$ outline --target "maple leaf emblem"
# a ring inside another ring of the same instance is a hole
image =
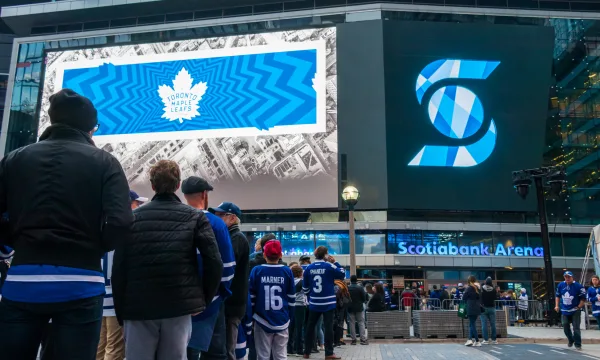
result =
[[[199,102],[207,90],[207,86],[206,82],[200,82],[192,86],[194,80],[186,69],[182,68],[173,81],[173,87],[166,85],[160,85],[158,91],[159,95],[164,103],[164,113],[162,117],[172,121],[177,120],[181,123],[185,120],[189,120],[201,115],[198,111],[199,107]]]

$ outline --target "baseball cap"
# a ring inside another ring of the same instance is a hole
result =
[[[458,283],[457,287],[458,286],[459,287],[463,287],[464,286],[463,283]]]
[[[279,241],[275,240],[269,240],[265,245],[263,251],[264,255],[268,258],[272,258],[274,257],[281,256],[282,254],[282,249],[281,244]]]
[[[144,197],[140,197],[135,191],[130,190],[129,192],[130,200],[133,201],[137,201],[143,203],[148,202],[148,198]]]
[[[299,261],[301,261],[310,260],[310,256],[308,255],[302,255],[301,257],[300,255]]]
[[[564,272],[563,276],[568,276],[573,277],[573,273],[571,271],[567,271],[565,272]]]
[[[230,213],[235,215],[239,218],[241,218],[242,214],[242,213],[239,207],[233,203],[229,202],[223,202],[217,207],[207,209],[212,213]]]
[[[198,193],[206,191],[212,191],[213,187],[204,179],[196,176],[192,176],[185,179],[182,183],[181,189],[184,194],[191,194]]]

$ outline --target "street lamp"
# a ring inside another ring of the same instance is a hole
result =
[[[350,275],[356,275],[356,262],[355,239],[354,210],[354,208],[358,201],[360,197],[359,191],[353,186],[347,186],[343,191],[341,195],[349,210],[349,218],[350,258]]]
[[[513,184],[519,196],[524,199],[527,197],[533,178],[536,188],[537,202],[537,206],[540,222],[540,226],[544,256],[546,284],[546,289],[548,304],[548,321],[550,326],[554,325],[552,316],[554,307],[554,278],[550,247],[546,208],[545,204],[544,183],[548,184],[552,195],[558,196],[562,191],[566,182],[566,176],[564,166],[551,166],[525,170],[513,171]]]

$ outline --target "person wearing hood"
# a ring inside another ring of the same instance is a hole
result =
[[[481,314],[481,318],[483,337],[482,346],[490,343],[489,341],[487,323],[489,322],[491,330],[491,344],[498,344],[496,337],[496,301],[499,300],[498,294],[496,290],[493,286],[491,277],[487,277],[485,283],[482,287],[482,305],[484,309],[483,313]]]
[[[592,305],[592,314],[596,319],[600,330],[600,277],[597,275],[593,275],[591,280],[593,285],[589,287],[587,294],[588,300]]]
[[[528,317],[528,296],[525,288],[521,288],[520,293],[520,295],[518,299],[518,308],[519,320],[523,320],[524,324]]]

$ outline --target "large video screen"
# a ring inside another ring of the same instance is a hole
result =
[[[210,196],[211,206],[223,201],[233,201],[243,209],[321,208],[337,207],[337,101],[336,28],[321,28],[186,40],[160,43],[139,44],[52,52],[47,54],[39,131],[40,135],[50,124],[48,113],[50,95],[63,88],[69,88],[89,98],[97,107],[100,127],[94,136],[96,144],[116,157],[122,164],[132,189],[144,196],[151,197],[153,193],[148,177],[148,167],[162,159],[174,160],[180,165],[183,178],[194,175],[206,178],[216,189]]]
[[[525,211],[535,209],[535,195],[524,201],[516,194],[512,184],[512,171],[541,167],[545,140],[548,99],[551,82],[554,36],[552,27],[416,22],[384,22],[384,44],[388,182],[389,186],[389,206],[394,208],[417,209],[506,211]]]

